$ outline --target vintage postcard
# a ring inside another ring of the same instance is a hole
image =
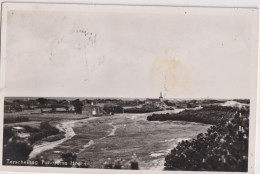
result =
[[[17,172],[80,173],[86,172],[95,173],[194,173],[200,171],[207,173],[235,172],[254,173],[257,82],[258,16],[258,9],[228,8],[210,8],[104,5],[67,4],[14,3],[2,3],[1,53],[1,136],[0,170]]]

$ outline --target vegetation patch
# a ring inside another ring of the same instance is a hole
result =
[[[10,117],[4,118],[4,124],[8,123],[12,123],[23,122],[29,121],[29,117],[25,117],[22,116],[18,117]]]
[[[234,114],[237,110],[238,112],[238,108],[232,107],[218,106],[214,105],[216,106],[211,105],[213,106],[205,106],[204,108],[196,110],[186,110],[182,112],[178,113],[155,114],[151,114],[153,115],[147,117],[147,120],[150,121],[164,121],[168,120],[181,121],[198,122],[200,123],[211,124],[216,124],[221,120],[227,120],[234,116]]]
[[[56,135],[52,135],[42,139],[42,141],[52,142],[55,141],[60,140],[64,138],[65,138],[65,137],[64,133],[60,133]]]
[[[136,107],[132,108],[128,108],[123,111],[126,113],[147,113],[151,112],[162,111],[163,109],[154,105],[150,104],[145,104],[147,105],[144,105],[140,108]]]
[[[228,171],[237,172],[235,171],[246,172],[248,169],[248,146],[249,124],[249,109],[244,109],[237,112],[234,117],[229,120],[223,119],[216,125],[209,128],[206,133],[200,134],[194,139],[190,141],[182,141],[166,156],[165,161],[165,170],[172,170],[195,171]]]

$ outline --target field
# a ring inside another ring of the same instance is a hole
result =
[[[5,123],[5,127],[9,127],[18,126],[36,128],[39,133],[40,138],[35,137],[35,141],[31,141],[33,148],[29,155],[29,160],[37,160],[40,158],[46,161],[53,161],[57,163],[62,161],[62,154],[74,153],[77,157],[76,161],[80,162],[84,161],[90,168],[103,168],[105,163],[115,163],[113,162],[121,159],[123,166],[129,165],[130,161],[137,160],[140,169],[150,169],[163,170],[164,166],[165,158],[176,145],[184,140],[191,140],[201,133],[206,133],[209,127],[216,122],[205,122],[205,120],[212,120],[224,117],[231,118],[234,113],[232,107],[237,107],[248,106],[248,103],[243,104],[233,101],[222,101],[207,100],[199,102],[197,101],[188,107],[178,107],[173,110],[166,110],[147,113],[115,113],[112,115],[106,113],[102,116],[94,116],[84,114],[68,113],[41,113],[41,109],[27,110],[20,112],[5,113],[5,119],[9,119],[12,123]],[[192,102],[186,101],[179,101],[178,106],[184,106]],[[49,124],[48,129],[43,129],[42,124],[46,122]],[[157,117],[152,121],[148,121],[151,115]],[[167,119],[160,120],[161,116],[167,116]],[[53,133],[48,134],[48,130],[52,129]],[[14,124],[13,121],[19,121]],[[19,117],[24,119],[18,119]]]
[[[68,127],[73,127],[75,134],[72,138],[58,145],[52,149],[43,152],[40,154],[49,160],[54,160],[59,161],[60,159],[61,153],[68,152],[72,152],[78,154],[77,161],[85,161],[93,168],[100,168],[110,157],[112,161],[120,158],[126,161],[131,161],[133,154],[136,154],[141,169],[163,169],[164,158],[175,145],[182,140],[191,139],[201,132],[205,132],[210,125],[198,123],[193,123],[178,121],[154,122],[150,122],[146,120],[147,114],[118,114],[118,115],[102,117],[97,117],[90,119],[71,121],[65,121]]]

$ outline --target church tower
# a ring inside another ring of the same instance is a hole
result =
[[[162,92],[160,92],[160,95],[159,100],[162,102],[163,101]]]

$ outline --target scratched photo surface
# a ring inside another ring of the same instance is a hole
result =
[[[3,5],[4,30],[2,61],[4,65],[4,78],[1,82],[3,87],[3,121],[2,166],[9,167],[15,166],[105,169],[173,171],[251,172],[252,157],[249,156],[249,151],[254,152],[254,130],[249,123],[255,116],[252,108],[255,104],[257,41],[258,10],[254,9],[227,9],[121,6],[64,5],[52,4],[27,4],[25,9],[14,3]],[[253,142],[250,149],[249,136]]]

